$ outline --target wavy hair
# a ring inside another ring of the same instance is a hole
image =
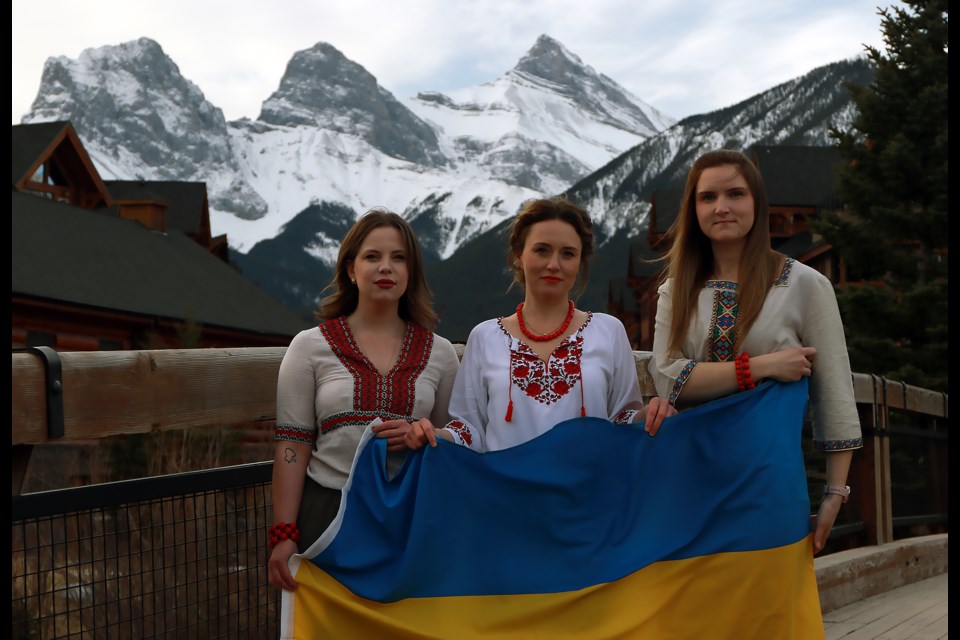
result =
[[[315,317],[322,321],[348,315],[357,309],[359,294],[356,284],[351,282],[346,267],[354,261],[366,237],[372,230],[383,227],[392,227],[398,230],[404,243],[407,257],[408,281],[406,290],[399,302],[398,315],[406,321],[418,323],[433,332],[438,320],[437,315],[432,305],[432,294],[426,282],[419,244],[409,223],[397,214],[382,208],[374,208],[360,217],[347,233],[340,246],[333,278],[323,291],[333,290],[331,294],[322,301],[319,311],[314,312]]]
[[[539,222],[550,220],[560,220],[571,225],[581,240],[580,271],[573,290],[579,293],[586,287],[589,271],[589,261],[594,252],[594,245],[592,223],[587,212],[564,197],[557,197],[529,200],[524,203],[513,222],[508,242],[507,263],[514,276],[511,288],[515,283],[525,287],[525,280],[522,268],[519,263],[530,227]]]

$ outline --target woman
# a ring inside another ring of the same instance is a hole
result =
[[[446,423],[451,386],[460,362],[451,342],[431,332],[437,320],[424,276],[420,250],[411,228],[399,215],[383,210],[372,210],[360,218],[348,232],[340,248],[334,278],[329,287],[335,290],[315,314],[322,323],[295,336],[284,356],[278,375],[276,445],[272,487],[274,524],[268,533],[272,550],[268,565],[269,584],[292,591],[297,587],[287,562],[298,549],[307,549],[333,521],[363,431],[374,418],[384,421],[373,427],[377,437],[386,439],[388,452],[405,451],[403,434],[418,417]]]
[[[451,421],[436,431],[430,420],[420,420],[404,435],[408,448],[418,449],[428,442],[435,447],[437,436],[482,452],[508,448],[533,439],[564,420],[584,416],[603,417],[622,424],[643,417],[655,428],[676,409],[654,397],[644,412],[633,353],[621,321],[609,315],[577,310],[569,294],[585,285],[593,244],[592,224],[585,211],[561,197],[526,202],[516,217],[509,240],[508,261],[517,282],[525,288],[525,298],[512,316],[488,320],[475,327],[469,336],[450,402]]]
[[[767,198],[760,171],[744,154],[729,150],[715,150],[700,156],[689,171],[679,215],[672,229],[664,280],[659,289],[651,371],[658,391],[677,407],[694,405],[749,388],[766,378],[787,382],[809,375],[815,448],[825,451],[827,484],[815,519],[814,554],[823,549],[841,505],[850,493],[846,483],[853,450],[863,445],[854,397],[849,361],[837,302],[830,281],[815,270],[771,249]]]

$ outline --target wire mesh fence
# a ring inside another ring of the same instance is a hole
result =
[[[270,511],[270,462],[212,470],[18,496],[14,497],[12,525],[12,638],[33,640],[86,638],[127,640],[133,638],[264,638],[277,636],[280,593],[267,584],[265,535]]]

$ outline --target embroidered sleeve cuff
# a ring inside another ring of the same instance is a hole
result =
[[[828,440],[824,441],[816,440],[813,441],[813,449],[821,451],[839,451],[857,449],[863,447],[863,441],[862,437],[840,440]]]
[[[289,424],[277,424],[275,428],[274,441],[290,441],[307,444],[313,444],[318,436],[315,428]]]
[[[469,447],[472,445],[473,437],[466,424],[459,420],[453,420],[443,427],[448,430],[454,437],[458,444]]]
[[[674,405],[684,385],[695,367],[699,362],[691,359],[676,378],[668,399],[670,405]]]
[[[635,417],[639,412],[638,410],[629,409],[621,411],[616,415],[612,422],[616,424],[628,424],[633,422]]]

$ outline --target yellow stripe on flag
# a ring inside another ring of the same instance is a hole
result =
[[[654,563],[618,581],[561,593],[411,598],[387,604],[359,598],[311,562],[301,561],[295,575],[299,585],[292,599],[287,638],[474,639],[611,639],[648,638],[662,640],[770,638],[780,640],[816,640],[824,637],[812,555],[811,536],[779,548],[742,552],[732,552]],[[790,576],[800,576],[798,584],[786,584]]]

